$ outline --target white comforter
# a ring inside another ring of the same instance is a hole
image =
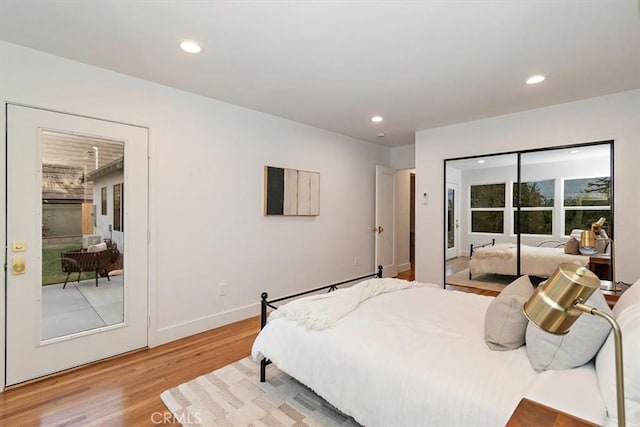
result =
[[[563,248],[536,247],[521,245],[521,273],[541,277],[549,277],[561,263],[573,263],[582,266],[587,266],[589,262],[589,256],[565,254]],[[515,275],[517,254],[516,245],[510,244],[502,244],[475,249],[469,265],[471,274],[494,274]]]
[[[441,289],[434,285],[417,287],[382,294],[362,302],[357,309],[341,318],[333,327],[322,330],[311,330],[283,317],[270,321],[256,339],[252,351],[255,360],[267,357],[283,370],[311,388],[328,401],[367,427],[388,426],[503,426],[521,399],[530,394],[535,398],[546,395],[544,389],[556,390],[551,400],[544,403],[599,424],[604,422],[606,415],[592,365],[570,371],[574,382],[579,388],[565,386],[566,381],[554,381],[554,373],[537,374],[531,367],[524,347],[513,351],[501,352],[489,350],[484,341],[484,314],[492,298]]]

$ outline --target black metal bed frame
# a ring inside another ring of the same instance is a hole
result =
[[[382,278],[383,269],[382,265],[379,265],[376,273],[373,273],[363,276],[346,280],[317,288],[279,298],[271,300],[268,300],[268,293],[264,291],[261,295],[261,329],[263,329],[267,322],[267,307],[278,310],[278,307],[273,304],[294,298],[302,296],[327,289],[327,292],[331,292],[337,290],[338,286],[365,279],[374,277],[378,278]],[[260,382],[266,382],[266,367],[273,362],[263,357],[260,363]]]
[[[469,256],[470,260],[473,255],[474,249],[480,248],[488,246],[495,246],[495,239],[494,237],[491,241],[482,245],[475,245],[475,247],[473,243],[470,244],[470,251]],[[472,280],[472,275],[470,267],[469,270],[468,276],[469,280]]]

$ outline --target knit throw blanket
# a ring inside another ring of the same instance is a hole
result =
[[[508,243],[498,244],[492,246],[488,246],[476,249],[474,249],[473,253],[473,257],[480,259],[494,258],[509,259],[514,256],[512,248],[515,248],[515,245]]]
[[[320,295],[314,295],[295,300],[275,310],[269,317],[269,321],[282,318],[294,321],[310,330],[321,330],[331,327],[340,319],[356,309],[363,301],[384,293],[399,291],[415,285],[414,282],[389,278],[382,279],[370,279],[359,283],[351,287]]]

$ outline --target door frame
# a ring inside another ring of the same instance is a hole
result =
[[[2,217],[0,224],[0,241],[3,246],[0,250],[0,264],[4,266],[4,272],[0,276],[0,392],[4,392],[6,385],[6,303],[6,291],[8,270],[7,257],[8,246],[7,237],[8,228],[7,213],[7,163],[8,109],[9,105],[36,109],[49,112],[71,115],[79,117],[146,129],[147,133],[147,219],[148,236],[147,243],[147,347],[151,348],[157,346],[157,305],[156,301],[157,291],[157,246],[152,236],[155,236],[157,229],[156,207],[157,203],[155,184],[155,167],[156,151],[155,147],[151,142],[151,126],[77,113],[72,111],[46,107],[13,101],[0,98],[2,107],[0,125],[0,210]]]

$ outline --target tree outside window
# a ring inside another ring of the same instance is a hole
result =
[[[606,224],[610,224],[611,205],[610,182],[610,177],[593,177],[595,178],[568,179],[564,181],[564,235],[570,235],[573,229],[578,229],[587,230],[591,228],[591,223],[597,221],[602,217],[606,218]]]
[[[522,234],[545,235],[552,235],[553,231],[553,216],[555,185],[555,179],[538,181],[522,182],[519,187],[517,183],[513,183],[514,231],[517,234],[519,230]],[[520,189],[520,222],[517,221],[517,212],[515,208],[518,202],[518,188]]]
[[[506,186],[505,182],[496,184],[474,185],[470,186],[471,203],[471,232],[493,233],[500,234],[504,233],[505,190]]]

